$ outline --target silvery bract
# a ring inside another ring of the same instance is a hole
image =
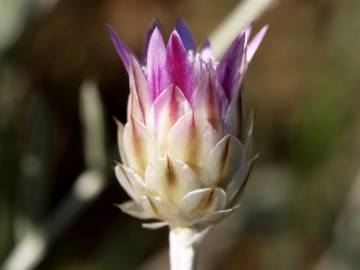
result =
[[[116,166],[115,171],[118,180],[132,200],[119,206],[123,211],[133,216],[143,219],[157,219],[173,227],[206,226],[220,221],[237,207],[239,198],[246,184],[254,159],[251,153],[251,123],[245,124],[243,97],[243,80],[249,64],[262,40],[267,28],[264,28],[250,41],[251,25],[236,38],[220,61],[215,60],[209,41],[198,51],[189,31],[183,22],[179,21],[166,46],[159,27],[155,22],[149,32],[146,43],[144,61],[139,61],[118,37],[113,29],[109,26],[113,43],[129,75],[130,87],[126,125],[118,124],[118,142],[122,163]]]

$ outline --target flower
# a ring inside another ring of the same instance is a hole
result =
[[[216,60],[209,42],[197,51],[192,36],[184,22],[180,20],[170,36],[166,46],[158,24],[154,23],[147,36],[144,60],[140,62],[118,37],[112,27],[108,26],[116,50],[129,74],[130,86],[127,114],[127,124],[118,123],[118,144],[122,162],[117,164],[115,168],[116,177],[132,200],[119,206],[124,212],[142,219],[157,219],[163,221],[152,226],[167,224],[174,227],[206,226],[220,221],[234,210],[238,205],[239,198],[246,184],[253,163],[255,159],[251,154],[251,142],[252,124],[245,125],[243,97],[243,80],[248,67],[267,30],[266,25],[250,42],[251,26],[247,27],[233,42],[221,60]]]

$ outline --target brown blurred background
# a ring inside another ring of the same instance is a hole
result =
[[[170,33],[178,17],[183,17],[191,28],[198,43],[204,42],[207,37],[239,2],[235,0],[133,0],[0,0],[0,92],[0,261],[5,261],[24,236],[34,227],[55,228],[50,241],[35,269],[81,270],[110,269],[168,269],[166,254],[167,240],[167,229],[152,231],[142,229],[139,221],[123,214],[112,204],[126,200],[127,196],[115,179],[112,172],[113,160],[119,159],[116,147],[116,128],[111,116],[124,120],[128,90],[127,75],[111,44],[105,23],[111,23],[125,42],[140,56],[147,29],[155,17],[162,23],[165,33]],[[280,0],[277,5],[267,11],[255,24],[256,29],[265,24],[270,24],[270,29],[251,66],[246,81],[247,106],[256,110],[255,149],[262,154],[255,168],[241,207],[235,215],[227,219],[210,234],[205,243],[200,258],[200,269],[259,270],[303,270],[307,269],[336,270],[360,269],[360,52],[360,0]],[[80,118],[79,90],[86,79],[97,82],[104,113],[106,152],[106,187],[96,198],[85,206],[60,230],[51,218],[71,189],[75,180],[85,168],[83,125]]]

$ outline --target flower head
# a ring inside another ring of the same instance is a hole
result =
[[[250,41],[251,27],[246,28],[233,42],[221,60],[216,61],[209,41],[198,51],[191,34],[183,22],[179,21],[165,46],[161,30],[155,22],[149,32],[145,47],[144,59],[140,62],[118,37],[110,25],[109,28],[114,45],[129,75],[130,87],[126,125],[118,124],[118,142],[122,163],[117,164],[115,171],[118,180],[132,200],[121,205],[121,209],[129,214],[142,219],[158,219],[172,226],[186,227],[216,223],[232,212],[237,206],[238,201],[247,181],[254,159],[251,155],[251,124],[245,125],[243,98],[243,80],[248,66],[266,31],[266,26]]]

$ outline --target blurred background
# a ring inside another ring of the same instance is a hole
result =
[[[113,205],[127,200],[127,196],[116,181],[112,170],[113,160],[118,160],[114,115],[124,122],[128,90],[127,75],[113,48],[105,26],[108,21],[116,28],[120,37],[140,56],[147,29],[156,16],[162,24],[165,32],[169,34],[178,17],[184,17],[200,44],[223,21],[240,1],[232,0],[0,0],[0,268],[8,270],[36,269],[77,270],[133,270],[153,270],[168,269],[167,246],[167,229],[151,231],[141,228],[141,222],[122,213]],[[269,23],[270,29],[249,70],[246,80],[247,106],[256,110],[255,133],[255,149],[262,154],[252,175],[240,208],[236,213],[211,231],[203,245],[200,257],[200,270],[228,269],[233,270],[353,270],[360,268],[360,0],[281,0],[265,12],[255,23],[255,29]]]

